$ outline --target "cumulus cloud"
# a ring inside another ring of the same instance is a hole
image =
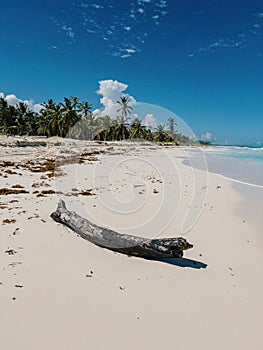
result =
[[[154,130],[157,126],[157,121],[155,117],[154,118],[153,114],[147,114],[143,120],[142,125],[143,125],[150,129],[150,130]]]
[[[27,105],[29,109],[33,110],[33,111],[38,113],[43,107],[42,108],[41,104],[35,104],[33,100],[23,100],[19,99],[16,95],[12,94],[6,95],[5,97],[4,93],[1,92],[0,95],[0,97],[5,98],[9,106],[14,106],[21,102],[26,104]]]
[[[5,97],[5,98],[8,103],[8,105],[13,106],[14,106],[20,102],[24,102],[23,101],[19,99],[13,94],[10,94]]]
[[[43,110],[43,106],[40,104],[34,104],[34,101],[30,100],[31,101],[24,101],[27,105],[28,103],[28,107],[32,110],[37,113],[39,113],[42,108]]]
[[[211,141],[213,139],[213,135],[209,132],[207,132],[201,136],[201,139],[205,141]]]
[[[102,80],[104,81],[99,81],[99,89],[97,92],[97,94],[101,95],[100,102],[105,108],[109,108],[113,106],[120,97],[124,91],[128,88],[128,85],[117,81],[118,80]]]
[[[128,87],[128,85],[124,83],[122,83],[116,80],[101,80],[103,81],[99,81],[99,89],[97,92],[98,95],[101,95],[100,102],[104,107],[103,115],[109,113],[107,114],[115,113],[118,108],[117,101],[121,98],[119,97],[124,97],[124,96],[130,99],[131,103],[132,103],[136,102],[135,98],[129,94],[125,93]],[[94,111],[94,112],[98,113],[99,111],[98,110]]]

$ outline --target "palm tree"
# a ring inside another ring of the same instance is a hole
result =
[[[69,130],[68,136],[71,137],[83,140],[94,140],[94,138],[96,134],[100,128],[98,120],[96,117],[96,115],[91,112],[84,118],[81,118],[74,126],[74,127]]]
[[[108,138],[109,133],[110,135],[111,128],[113,124],[113,121],[109,115],[105,115],[98,118],[98,132],[95,138],[99,140],[101,140],[106,141]]]
[[[16,116],[17,112],[16,111],[16,107],[14,106],[8,106],[7,115],[7,134],[10,135],[16,135],[17,133],[17,128],[15,124],[16,124]]]
[[[70,97],[70,99],[73,110],[78,110],[79,104],[79,97],[75,96],[71,96],[73,97]]]
[[[121,114],[123,118],[127,118],[128,115],[131,114],[132,109],[134,109],[128,104],[132,101],[130,99],[124,96],[119,98],[121,99],[120,100],[116,102],[122,107],[118,109],[117,112],[117,113],[121,111]]]
[[[81,103],[80,103],[78,108],[79,112],[83,112],[82,116],[84,119],[88,119],[87,118],[90,113],[91,115],[92,105],[85,101]]]
[[[109,132],[109,136],[112,140],[116,140],[118,141],[128,139],[130,135],[129,130],[127,126],[124,122],[120,122],[122,123],[118,123],[111,127],[110,128]]]
[[[178,145],[187,145],[191,144],[191,141],[189,137],[178,132],[176,134],[176,141]]]
[[[34,112],[31,110],[29,110],[27,116],[27,125],[26,127],[28,136],[29,135],[37,135],[38,124],[39,118],[38,114]]]
[[[141,138],[146,138],[147,133],[146,131],[146,127],[142,125],[142,120],[136,117],[130,126],[130,136],[133,138],[137,138],[137,139]]]
[[[117,140],[124,140],[128,138],[129,138],[130,134],[129,132],[128,123],[129,117],[125,117],[124,113],[122,113],[122,115],[116,117],[116,124],[112,129],[111,135]]]
[[[174,118],[172,117],[171,116],[168,120],[168,133],[169,133],[171,138],[174,140],[175,136],[175,125],[177,125]]]
[[[16,113],[15,118],[15,127],[17,128],[18,134],[18,135],[22,135],[26,133],[27,123],[27,118],[29,113],[28,106],[27,104],[23,102],[19,102],[16,106],[15,109]]]
[[[9,115],[9,109],[7,101],[5,98],[1,97],[0,100],[0,131],[6,133],[7,133],[8,129]]]
[[[115,132],[115,137],[117,137],[117,140],[124,140],[128,138],[130,136],[128,128],[128,124],[127,122],[129,119],[128,115],[131,114],[132,109],[133,109],[129,104],[132,100],[124,96],[119,98],[121,99],[120,100],[116,102],[121,106],[117,111],[117,113],[121,111],[121,115],[116,117],[117,123],[117,124],[114,129],[113,136]]]
[[[42,103],[43,108],[42,108],[40,112],[40,116],[38,132],[39,134],[43,134],[49,137],[58,135],[63,136],[61,122],[62,124],[62,108],[61,103],[57,104],[51,99],[46,103]]]
[[[165,126],[163,124],[159,124],[155,129],[156,130],[154,134],[154,141],[160,142],[164,142],[166,139],[166,133]]]
[[[78,108],[78,97],[74,97],[68,98],[64,97],[64,103],[61,103],[61,110],[62,114],[61,125],[61,129],[62,133],[61,136],[64,137],[68,134],[69,130],[79,121],[80,121],[81,117],[78,113],[77,106]]]
[[[153,141],[154,140],[154,136],[151,130],[152,129],[147,129],[146,127],[145,132],[145,139],[149,141]]]

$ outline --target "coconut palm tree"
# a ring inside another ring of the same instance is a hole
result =
[[[78,107],[78,111],[81,112],[82,112],[82,117],[85,119],[87,119],[88,115],[91,114],[92,109],[92,105],[90,104],[86,101],[85,101],[81,103],[80,103]]]
[[[18,135],[22,135],[26,133],[27,125],[27,119],[29,112],[28,106],[27,104],[23,102],[19,102],[15,107],[15,126],[17,129],[17,133]]]
[[[166,133],[165,126],[162,124],[158,124],[156,128],[154,129],[156,130],[154,134],[154,141],[160,142],[164,142],[166,139]]]
[[[117,140],[123,140],[128,139],[130,135],[129,130],[128,123],[129,117],[125,117],[125,115],[123,114],[121,115],[116,117],[115,123],[117,123],[110,129],[112,129],[111,133],[112,137],[116,139]]]
[[[129,138],[130,134],[129,135],[128,122],[129,118],[128,115],[131,114],[132,109],[134,109],[128,104],[132,101],[130,99],[124,96],[119,98],[121,99],[120,100],[116,102],[121,106],[117,111],[117,113],[121,112],[121,115],[117,116],[116,119],[117,124],[115,126],[112,130],[112,135],[115,139],[120,140],[124,140],[128,138]]]
[[[70,99],[73,110],[78,110],[79,104],[79,97],[75,96],[71,96]]]
[[[124,96],[119,98],[121,99],[120,100],[116,102],[121,106],[117,111],[118,114],[121,110],[121,113],[122,117],[126,119],[129,114],[131,114],[132,109],[134,109],[128,104],[132,101],[130,99]]]
[[[9,112],[9,107],[6,99],[2,97],[0,99],[0,131],[4,133],[7,133],[8,131],[8,123],[10,122],[9,117],[10,116]]]
[[[177,125],[174,118],[172,117],[171,116],[168,120],[168,132],[171,138],[174,140],[176,132],[175,129],[175,125]]]
[[[39,122],[38,133],[41,134],[48,136],[48,137],[53,136],[60,135],[58,136],[63,136],[62,129],[62,108],[61,103],[57,104],[51,99],[46,103],[42,103],[43,108],[41,109]]]
[[[145,131],[145,140],[150,141],[154,141],[154,136],[151,130],[151,129],[146,128]]]
[[[146,129],[146,127],[142,125],[142,120],[136,117],[130,126],[130,137],[132,138],[143,139],[143,138],[145,139],[147,134]]]
[[[99,121],[98,120],[96,114],[92,113],[87,114],[85,118],[81,118],[74,126],[69,132],[68,136],[71,137],[80,139],[85,140],[93,140],[100,129]]]
[[[78,107],[78,97],[74,97],[68,98],[64,97],[64,102],[59,105],[61,105],[61,109],[62,117],[60,122],[61,126],[62,135],[60,136],[64,137],[68,134],[69,130],[81,119],[81,115],[79,114],[77,109]]]
[[[97,119],[98,123],[98,131],[95,138],[99,140],[103,140],[104,141],[108,140],[108,136],[110,133],[111,129],[110,129],[113,125],[113,121],[109,115],[104,115],[106,116],[102,116]]]
[[[27,134],[30,135],[37,135],[38,124],[39,118],[38,114],[34,112],[31,110],[29,110],[27,114],[27,119],[26,126]]]
[[[118,141],[128,139],[130,135],[129,130],[126,124],[124,122],[122,123],[118,123],[111,127],[110,128],[109,132],[109,136],[112,140],[116,140]]]

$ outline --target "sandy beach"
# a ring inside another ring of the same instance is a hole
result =
[[[259,350],[263,348],[263,246],[261,209],[263,205],[262,189],[237,186],[230,180],[204,170],[198,170],[181,162],[187,159],[187,149],[135,143],[102,143],[66,140],[58,138],[24,138],[0,137],[0,297],[1,347],[6,350],[101,349],[180,349],[225,350],[242,349]],[[84,240],[68,228],[53,221],[50,215],[56,208],[59,199],[64,199],[68,208],[102,226],[109,227],[119,232],[150,238],[173,237],[184,237],[195,246],[185,252],[184,258],[167,261],[153,261],[119,254],[96,246]]]

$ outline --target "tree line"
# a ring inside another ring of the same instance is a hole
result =
[[[92,106],[89,102],[83,101],[79,101],[79,97],[75,97],[65,98],[62,102],[56,103],[51,99],[41,104],[42,107],[38,113],[30,109],[26,103],[20,102],[13,106],[9,105],[6,99],[2,97],[0,99],[0,133],[6,135],[17,135],[21,136],[26,135],[30,136],[34,135],[52,137],[52,136],[69,137],[84,140],[93,140],[108,141],[134,139],[140,139],[157,142],[173,142],[176,144],[188,144],[193,142],[186,136],[181,134],[175,129],[176,125],[175,119],[171,117],[167,120],[167,125],[159,124],[152,130],[144,125],[142,119],[136,118],[130,121],[130,116],[132,112],[131,102],[127,97],[122,97],[117,102],[119,106],[115,119],[108,115],[98,116],[92,112]]]

